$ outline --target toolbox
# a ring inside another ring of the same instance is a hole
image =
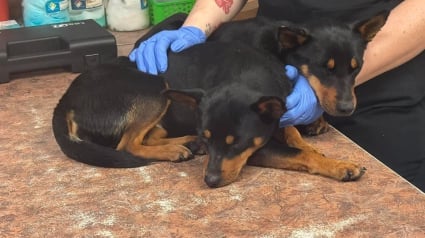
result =
[[[22,28],[0,30],[0,83],[5,83],[10,81],[10,74],[20,72],[42,69],[64,67],[73,72],[82,72],[96,65],[116,59],[117,55],[117,49],[115,37],[108,31],[100,26],[94,20],[85,20],[81,21]]]

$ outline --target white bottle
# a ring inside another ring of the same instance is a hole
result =
[[[96,21],[97,23],[103,27],[106,26],[105,10],[103,2],[103,0],[69,0],[69,12],[70,20],[73,21],[77,21],[81,20],[92,19]]]
[[[106,6],[107,23],[110,30],[117,31],[132,31],[137,30],[144,29],[148,27],[150,23],[149,18],[149,13],[148,4],[147,0],[108,0]]]

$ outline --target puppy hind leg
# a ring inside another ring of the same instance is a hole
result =
[[[199,141],[197,136],[190,135],[179,137],[171,138],[167,138],[167,131],[159,125],[156,125],[148,134],[144,140],[143,143],[145,145],[155,146],[158,145],[180,145],[184,146],[189,149],[192,153],[193,154],[205,154],[205,153],[202,147],[202,143]]]
[[[180,144],[161,144],[161,143],[150,145],[143,144],[144,140],[149,141],[148,135],[152,130],[151,137],[152,137],[151,141],[154,141],[166,136],[166,132],[160,130],[156,127],[168,109],[169,101],[168,100],[158,115],[146,115],[145,104],[141,103],[133,107],[132,110],[127,113],[126,120],[127,118],[126,128],[116,149],[119,150],[124,150],[136,156],[148,159],[152,159],[170,161],[179,161],[194,158],[190,150]]]
[[[123,136],[116,150],[124,150],[136,156],[149,159],[154,159],[164,161],[174,161],[174,162],[186,160],[193,158],[193,156],[190,150],[184,146],[180,144],[165,144],[147,145],[143,144],[145,138],[148,133],[151,129],[151,127],[144,125],[134,125],[129,127],[129,128]]]
[[[179,137],[171,138],[167,138],[167,132],[165,129],[158,125],[157,125],[153,128],[152,128],[144,139],[143,144],[146,145],[165,145],[170,144],[183,145],[196,140],[198,136],[191,136],[191,135]]]

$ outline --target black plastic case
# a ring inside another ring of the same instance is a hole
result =
[[[0,30],[0,83],[5,83],[10,81],[10,74],[12,73],[56,67],[69,66],[72,72],[82,72],[91,67],[117,58],[117,49],[115,37],[105,29],[100,26],[93,20],[82,21],[23,28]]]

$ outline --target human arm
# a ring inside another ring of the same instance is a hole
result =
[[[238,13],[246,2],[246,0],[197,0],[193,8],[186,19],[182,27],[176,30],[166,30],[159,32],[140,44],[138,48],[134,49],[129,56],[130,60],[136,63],[139,70],[153,74],[157,74],[166,70],[168,66],[167,52],[170,47],[173,52],[179,52],[192,46],[198,44],[205,42],[207,37],[222,23],[230,20]]]
[[[425,47],[425,7],[424,0],[405,0],[392,10],[385,24],[372,40],[368,44],[364,54],[364,62],[361,70],[356,79],[356,85],[359,85],[383,73],[399,66],[415,57],[417,55],[424,51]]]
[[[247,0],[197,0],[187,18],[183,25],[184,26],[192,26],[196,27],[200,29],[208,36],[221,24],[230,20],[239,13],[243,6],[246,4]]]

